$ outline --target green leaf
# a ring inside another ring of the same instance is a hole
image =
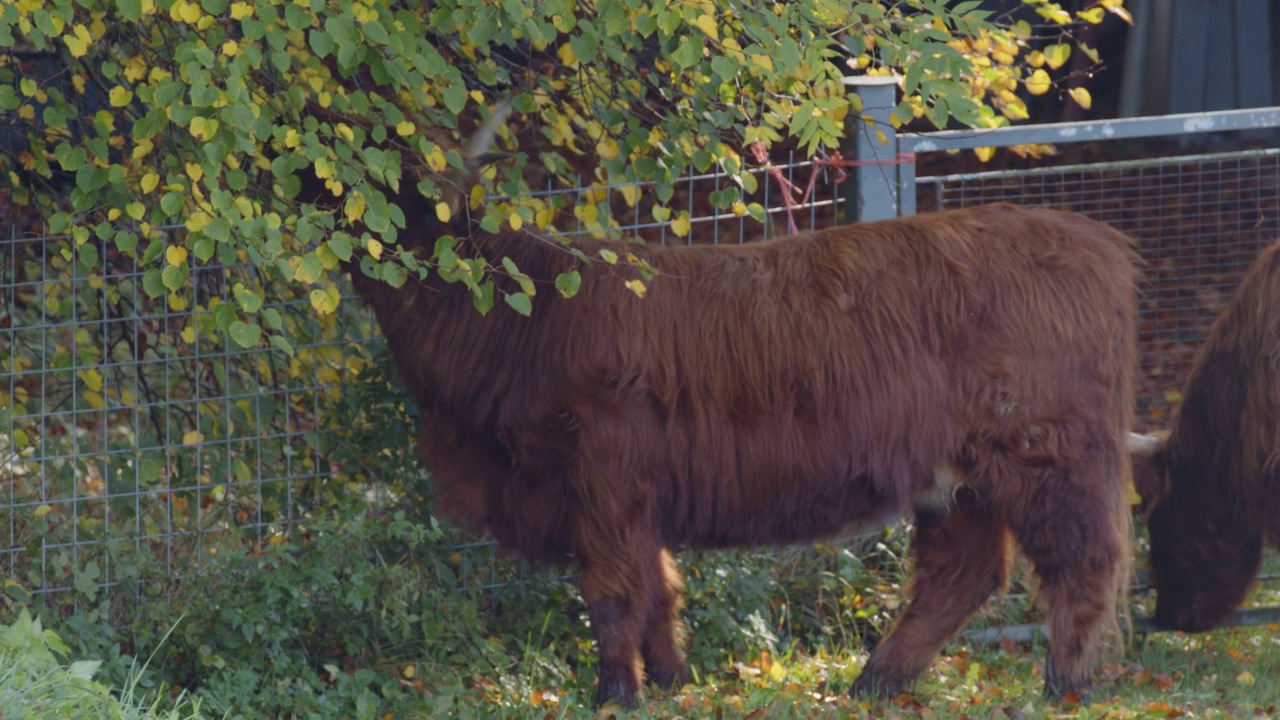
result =
[[[123,231],[115,234],[115,241],[117,249],[122,253],[129,254],[133,254],[137,244],[138,238],[137,234],[131,231]]]
[[[272,335],[269,340],[271,345],[281,350],[290,357],[294,357],[294,349],[291,343],[285,338],[279,335]]]
[[[702,59],[704,45],[702,35],[692,35],[682,39],[678,47],[670,56],[671,60],[680,68],[684,69],[692,67]]]
[[[327,57],[333,50],[335,44],[332,37],[326,32],[320,29],[311,29],[308,35],[309,44],[313,52],[318,56],[322,58]]]
[[[214,323],[218,330],[226,333],[237,317],[235,305],[228,303],[222,303],[214,312]]]
[[[525,316],[530,316],[532,309],[532,302],[528,295],[522,292],[515,292],[504,295],[504,301],[518,313]]]
[[[492,309],[494,302],[494,285],[492,281],[487,281],[477,287],[473,294],[473,307],[483,315],[486,315]]]
[[[160,269],[156,268],[148,268],[143,275],[143,288],[147,295],[153,299],[165,294],[165,287]]]
[[[233,340],[242,348],[251,348],[257,345],[261,336],[261,329],[257,323],[248,323],[238,320],[232,322],[229,328],[228,333]]]
[[[278,310],[272,306],[262,309],[261,316],[267,328],[278,333],[283,327],[283,323],[282,318]]]
[[[196,239],[192,245],[193,254],[202,262],[207,262],[212,258],[215,252],[215,243],[213,239],[207,236],[203,236]]]
[[[233,287],[233,292],[237,301],[245,312],[251,314],[257,313],[263,303],[264,297],[247,288],[242,283],[238,283]]]
[[[570,298],[577,294],[581,285],[581,276],[578,270],[574,270],[559,274],[555,282],[555,286],[564,298]]]
[[[161,277],[163,286],[172,292],[176,292],[185,286],[189,274],[188,265],[185,263],[181,265],[168,265],[161,270]]]

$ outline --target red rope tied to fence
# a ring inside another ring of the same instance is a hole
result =
[[[813,167],[807,185],[799,200],[794,199],[800,189],[784,175],[781,169],[770,164],[765,144],[757,140],[748,147],[755,161],[766,168],[770,176],[774,178],[782,190],[784,204],[787,215],[789,232],[796,235],[799,231],[793,213],[793,209],[810,201],[819,172],[828,169],[835,171],[833,184],[843,183],[848,177],[847,168],[863,166],[892,166],[916,162],[916,153],[897,153],[894,158],[885,160],[857,160],[844,158],[840,152],[836,151],[825,157],[816,156],[812,158]]]

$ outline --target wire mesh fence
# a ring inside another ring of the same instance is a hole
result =
[[[93,235],[82,242],[44,235],[38,216],[0,198],[0,432],[0,573],[50,602],[68,596],[149,580],[161,586],[179,580],[218,552],[275,542],[288,530],[353,495],[373,508],[429,503],[429,479],[413,459],[414,418],[395,382],[374,321],[352,297],[331,315],[318,315],[305,296],[265,286],[245,258],[218,258],[203,264],[185,256],[177,242],[158,243],[159,254],[139,257]],[[691,174],[667,205],[684,209],[685,226],[654,215],[633,186],[590,185],[540,192],[549,205],[567,210],[555,225],[567,234],[611,232],[658,242],[743,242],[773,235],[790,226],[812,228],[835,223],[840,203],[835,184],[807,159],[756,168],[757,186],[751,194],[720,173]],[[519,577],[522,567],[496,561],[491,544],[478,540],[455,547],[459,583],[472,590],[487,590]],[[246,350],[232,340],[235,308],[261,303],[264,324],[288,338],[289,345],[261,342]],[[782,199],[787,184],[817,187],[816,195],[793,207]],[[157,269],[191,275],[177,292],[170,291]],[[572,207],[603,206],[605,215],[574,214]],[[149,563],[121,562],[128,554],[145,555]],[[84,265],[86,247],[96,262]],[[173,239],[183,229],[163,229]],[[145,566],[152,577],[136,577]]]
[[[429,479],[412,457],[413,416],[397,389],[374,323],[357,302],[344,302],[337,314],[318,317],[304,297],[281,293],[253,295],[262,286],[252,266],[235,257],[207,263],[165,257],[135,258],[91,236],[99,261],[89,269],[68,259],[68,238],[43,237],[38,219],[3,202],[0,211],[7,230],[0,239],[0,567],[8,579],[49,598],[148,580],[161,587],[199,569],[204,559],[226,549],[266,543],[352,494],[373,508],[429,503]],[[1266,150],[1015,171],[918,178],[918,204],[922,211],[999,201],[1073,209],[1114,225],[1138,239],[1149,277],[1141,315],[1142,384],[1138,401],[1141,427],[1165,425],[1188,366],[1208,326],[1260,249],[1280,234],[1280,151]],[[753,194],[716,172],[689,176],[667,205],[684,209],[687,228],[655,215],[632,186],[590,185],[542,192],[549,205],[567,209],[554,225],[567,234],[609,231],[663,243],[744,242],[788,231],[837,225],[842,209],[839,180],[811,161],[794,159],[758,170]],[[475,538],[454,548],[460,585],[486,591],[518,579],[525,569],[497,559],[490,544]],[[283,329],[293,347],[261,345],[245,351],[227,339],[223,313],[245,300],[263,303],[267,324]],[[188,266],[192,279],[179,294],[149,286],[155,265]],[[150,577],[136,577],[138,564],[117,562],[125,552],[154,558]],[[604,219],[573,214],[571,208],[593,203],[606,209]],[[791,188],[815,188],[802,204],[791,208],[785,197]]]
[[[1139,332],[1141,372],[1136,400],[1137,424],[1142,429],[1164,428],[1177,405],[1191,363],[1213,320],[1234,294],[1239,281],[1263,247],[1280,237],[1280,149],[1261,150],[1156,158],[1112,163],[1071,165],[1052,168],[917,178],[917,207],[922,211],[962,207],[992,202],[1012,202],[1074,210],[1114,226],[1137,240],[1139,252],[1146,264]]]

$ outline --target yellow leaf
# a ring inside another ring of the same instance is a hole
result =
[[[995,147],[980,147],[974,149],[975,154],[981,162],[987,162],[995,155]]]
[[[185,445],[197,444],[203,441],[203,435],[198,431],[193,430],[183,434],[182,443]]]
[[[196,24],[201,18],[203,14],[200,6],[196,3],[184,2],[178,12],[180,19],[188,24]]]
[[[1046,60],[1044,53],[1038,50],[1031,50],[1026,56],[1027,63],[1032,67],[1039,68],[1045,64]]]
[[[147,67],[144,59],[136,56],[125,61],[124,68],[124,76],[131,82],[135,83],[141,80],[146,75]]]
[[[620,153],[620,149],[617,142],[614,139],[610,138],[600,142],[596,146],[597,152],[603,160],[614,160]]]
[[[694,19],[693,24],[701,30],[705,34],[715,40],[719,40],[718,29],[714,16],[707,14],[703,14]]]
[[[285,148],[297,148],[301,143],[302,136],[295,128],[290,128],[286,133],[284,140]]]
[[[370,237],[367,243],[367,249],[370,255],[376,260],[380,260],[382,256],[384,247],[382,243],[376,239]]]
[[[1051,87],[1051,79],[1047,72],[1043,69],[1036,69],[1025,82],[1026,89],[1033,95],[1042,95],[1048,92]]]
[[[140,180],[140,187],[144,193],[150,193],[158,186],[159,176],[154,172],[147,172]]]
[[[230,14],[233,20],[239,20],[250,17],[254,14],[254,6],[247,2],[233,2],[230,7]]]
[[[578,60],[570,44],[568,42],[561,45],[558,51],[558,55],[563,65],[567,67],[573,67],[578,64]]]
[[[555,212],[554,208],[548,207],[544,207],[536,213],[535,218],[536,223],[539,228],[544,230],[549,227],[555,216]]]
[[[1237,683],[1246,686],[1251,686],[1255,684],[1256,680],[1252,673],[1247,670],[1240,673],[1236,678]]]
[[[42,517],[46,515],[52,511],[52,506],[48,504],[41,504],[35,509],[34,514],[37,517]]]
[[[622,186],[618,189],[628,207],[634,207],[638,202],[640,195],[640,185],[630,184]]]
[[[1043,52],[1046,64],[1052,69],[1056,70],[1064,65],[1070,57],[1072,49],[1069,44],[1062,43],[1051,45],[1045,48]]]
[[[523,219],[518,213],[513,212],[508,216],[508,221],[512,229],[516,231],[520,230],[523,224]]]
[[[135,405],[137,400],[136,394],[127,390],[120,390],[120,399],[122,404],[127,407]]]
[[[1140,505],[1142,501],[1140,494],[1136,490],[1135,484],[1131,480],[1126,483],[1125,492],[1126,501],[1129,505],[1134,506]]]
[[[436,215],[439,221],[443,223],[448,223],[452,216],[452,209],[447,202],[441,201],[436,204]]]
[[[196,336],[194,326],[188,325],[180,332],[181,339],[188,344],[194,344]]]
[[[174,294],[169,294],[167,298],[167,303],[170,309],[175,312],[181,312],[186,310],[187,306],[187,299],[184,295]]]
[[[1101,5],[1109,12],[1116,15],[1129,24],[1133,24],[1133,19],[1131,15],[1123,6],[1123,0],[1101,0]]]
[[[200,232],[210,223],[211,219],[208,214],[203,211],[197,211],[188,218],[185,225],[188,230],[192,232]]]
[[[73,29],[71,34],[64,35],[63,38],[69,50],[74,57],[78,58],[82,57],[87,53],[87,49],[92,40],[90,33],[86,27],[78,24]]]
[[[113,221],[117,220],[121,215],[121,211],[117,208],[112,208],[108,210],[108,220]]]
[[[1091,95],[1087,89],[1083,87],[1077,87],[1069,89],[1068,93],[1075,102],[1081,107],[1085,109],[1090,109],[1092,101]]]
[[[681,213],[678,217],[671,221],[671,228],[673,233],[679,237],[685,237],[690,234],[691,226],[690,219],[686,213]]]
[[[1054,4],[1054,6],[1038,8],[1036,12],[1043,17],[1053,22],[1064,25],[1071,23],[1071,17],[1069,13]]]
[[[1100,24],[1105,17],[1106,13],[1105,9],[1099,6],[1095,6],[1087,10],[1077,11],[1076,15],[1090,24]]]
[[[432,172],[438,173],[443,171],[447,165],[447,160],[442,152],[437,148],[426,155],[425,159]]]
[[[1002,114],[1013,120],[1027,120],[1029,116],[1025,103],[1019,98],[1015,98],[1015,100],[1001,107]]]
[[[340,301],[340,295],[338,289],[333,285],[329,285],[326,289],[322,290],[318,289],[312,290],[310,294],[310,300],[313,307],[319,314],[324,315],[331,314],[338,308]]]
[[[403,137],[407,137],[413,134],[416,128],[413,122],[406,120],[396,124],[396,131],[399,136]]]
[[[108,97],[111,107],[123,107],[128,105],[133,99],[133,93],[125,88],[120,86],[115,86],[110,89]]]
[[[639,278],[624,282],[625,287],[635,293],[638,297],[643,298],[647,290],[645,284]]]
[[[203,175],[203,167],[197,163],[185,163],[185,169],[187,174],[193,182],[199,182]]]
[[[335,133],[348,142],[354,142],[354,134],[352,129],[346,123],[338,123],[335,127]]]
[[[184,264],[187,258],[188,253],[185,247],[177,245],[173,245],[168,247],[165,252],[167,262],[171,265],[176,266]]]
[[[406,679],[410,679],[414,677],[416,673],[416,669],[414,665],[408,665],[403,669],[402,674]]]
[[[103,409],[105,406],[105,402],[103,397],[100,393],[91,391],[86,391],[82,393],[82,397],[91,408],[98,409]]]
[[[366,207],[366,203],[361,193],[357,192],[352,192],[348,197],[344,207],[344,214],[348,222],[354,223],[358,221],[363,217]]]
[[[93,391],[101,391],[103,386],[103,379],[101,374],[97,369],[92,368],[79,372],[78,375],[88,388]]]
[[[773,64],[771,59],[768,55],[762,54],[752,54],[751,59],[758,67],[767,72],[773,72]]]
[[[240,52],[239,44],[234,40],[227,40],[221,47],[222,54],[228,57],[235,57]]]
[[[143,203],[134,201],[127,204],[125,209],[128,216],[134,220],[141,220],[144,216],[146,212],[146,207]]]

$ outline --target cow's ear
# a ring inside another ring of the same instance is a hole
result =
[[[1131,459],[1134,487],[1141,499],[1141,506],[1145,512],[1159,504],[1168,495],[1168,477],[1166,465],[1166,450],[1168,439],[1167,430],[1145,435],[1130,433],[1126,448]]]

